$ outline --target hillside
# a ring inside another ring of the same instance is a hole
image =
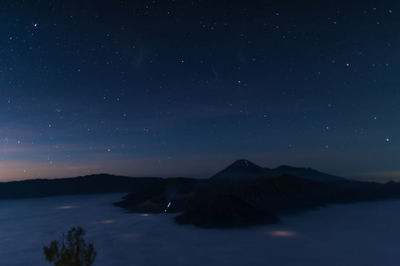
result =
[[[212,178],[253,178],[270,177],[274,177],[282,175],[290,175],[302,178],[320,182],[347,182],[348,180],[344,178],[320,172],[311,168],[294,167],[290,166],[283,165],[276,168],[264,168],[257,165],[245,159],[241,159],[236,161],[211,177]]]

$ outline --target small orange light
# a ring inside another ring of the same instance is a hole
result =
[[[282,230],[272,230],[274,231],[269,231],[268,234],[272,236],[279,237],[294,237],[296,235],[295,232]]]

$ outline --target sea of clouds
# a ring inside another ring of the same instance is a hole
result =
[[[279,225],[230,230],[211,230],[199,229],[192,226],[178,226],[173,223],[173,214],[137,214],[127,213],[111,204],[124,196],[121,194],[71,196],[36,199],[6,200],[0,201],[0,265],[50,265],[44,259],[42,246],[59,237],[73,226],[82,226],[87,232],[86,239],[94,244],[98,254],[95,265],[115,266],[154,266],[167,265],[176,266],[199,265],[216,266],[227,265],[231,266],[258,265],[262,266],[311,265],[338,266],[342,265],[385,266],[400,265],[400,201],[385,201],[339,205],[334,205],[314,211],[309,211],[298,215],[285,217]]]

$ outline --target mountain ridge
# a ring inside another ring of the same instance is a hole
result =
[[[69,195],[116,193],[126,193],[122,199],[114,204],[129,212],[142,213],[180,213],[175,218],[175,222],[179,224],[191,224],[206,228],[223,228],[238,227],[276,223],[281,215],[295,213],[299,211],[317,208],[331,204],[400,198],[400,183],[394,182],[383,184],[353,181],[323,173],[310,168],[293,167],[284,165],[273,169],[263,168],[245,159],[236,161],[216,174],[214,178],[200,179],[177,177],[164,178],[150,177],[131,177],[103,174],[57,179],[40,179],[0,183],[0,199],[12,199]],[[222,175],[227,178],[217,178]]]
[[[292,175],[297,177],[311,180],[321,182],[344,182],[351,180],[341,177],[321,172],[317,170],[307,167],[295,167],[287,165],[281,165],[275,168],[268,168],[262,167],[248,160],[244,159],[240,159],[227,166],[227,167],[210,177],[213,178],[251,178],[274,177],[282,175]]]

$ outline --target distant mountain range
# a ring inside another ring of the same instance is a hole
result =
[[[346,182],[350,180],[344,178],[320,172],[311,168],[294,167],[283,165],[273,169],[265,168],[259,166],[245,159],[241,159],[236,161],[224,169],[211,177],[213,178],[251,178],[274,177],[282,175],[290,175],[319,182]]]
[[[61,179],[42,179],[8,182],[0,183],[0,199],[9,199],[66,195],[112,193],[127,193],[120,202],[114,204],[130,212],[145,213],[178,213],[174,220],[178,224],[192,224],[200,227],[211,228],[222,228],[274,223],[279,222],[279,215],[291,213],[301,210],[324,206],[331,203],[345,203],[360,201],[400,198],[400,183],[391,182],[384,184],[369,182],[354,181],[331,175],[309,168],[282,166],[273,169],[263,168],[247,160],[242,159],[235,162],[208,179],[179,178],[164,178],[150,177],[136,178],[103,174]]]
[[[0,182],[0,199],[28,198],[35,197],[45,197],[65,195],[91,194],[114,193],[132,192],[145,186],[150,186],[162,180],[162,178],[135,178],[120,176],[105,174],[97,174],[70,178],[48,179],[36,179],[7,182]]]
[[[38,197],[42,197],[64,195],[89,194],[110,193],[118,193],[138,191],[143,187],[156,187],[156,185],[164,182],[171,183],[175,183],[184,180],[191,180],[195,183],[204,183],[205,179],[195,179],[176,177],[169,178],[151,177],[131,177],[103,174],[90,175],[70,178],[48,179],[35,179],[19,181],[5,182],[0,182],[0,199]],[[270,178],[282,175],[288,175],[320,182],[343,182],[348,180],[343,178],[319,172],[310,168],[298,168],[287,166],[283,166],[273,169],[263,168],[247,160],[244,159],[236,161],[218,173],[211,177],[211,179],[239,179]]]

